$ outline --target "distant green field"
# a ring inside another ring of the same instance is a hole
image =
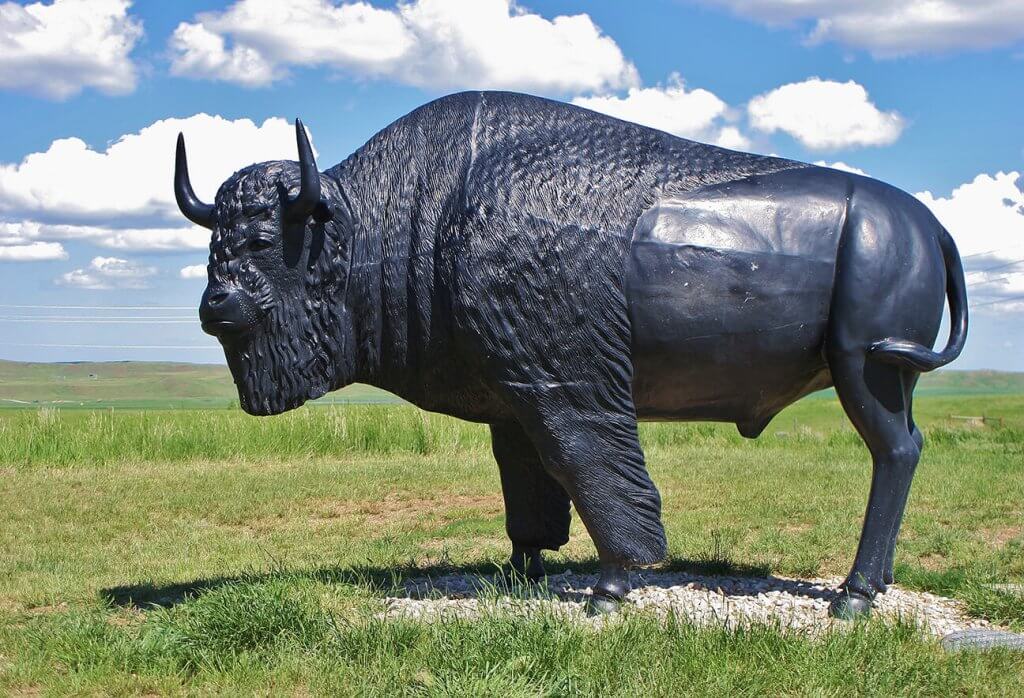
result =
[[[0,408],[33,408],[51,406],[63,409],[84,408],[92,409],[112,407],[126,409],[224,408],[237,405],[237,395],[227,367],[223,365],[153,362],[99,362],[43,363],[0,361]],[[370,386],[356,384],[322,398],[316,404],[384,404],[402,402],[395,396]]]
[[[63,409],[81,408],[162,409],[197,408],[222,408],[237,406],[237,396],[228,370],[224,365],[150,362],[105,362],[37,363],[0,361],[0,408],[17,408],[51,406]],[[917,394],[938,395],[1024,395],[1024,373],[946,370],[922,376]],[[402,402],[394,395],[370,386],[356,384],[325,396],[314,404],[390,404]],[[813,395],[811,399],[834,398],[834,393],[830,390]]]

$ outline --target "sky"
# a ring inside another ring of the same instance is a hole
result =
[[[223,362],[218,344],[200,331],[195,310],[205,284],[209,232],[189,224],[175,208],[171,184],[174,140],[181,130],[188,140],[193,183],[199,196],[211,202],[218,185],[234,171],[256,161],[296,158],[293,123],[298,116],[309,128],[322,170],[341,160],[393,120],[437,96],[465,89],[509,89],[561,99],[696,140],[866,173],[917,195],[952,233],[964,258],[972,310],[970,341],[954,368],[1024,370],[1024,2],[1017,0],[451,0],[364,1],[338,0],[51,0],[33,3],[0,1],[0,249],[0,358],[33,361],[156,360]]]

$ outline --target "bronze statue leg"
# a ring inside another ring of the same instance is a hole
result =
[[[830,351],[829,361],[836,389],[844,409],[868,447],[873,459],[872,481],[861,538],[853,566],[830,610],[833,616],[849,618],[869,613],[873,597],[887,590],[886,576],[890,576],[893,550],[921,449],[911,433],[901,369],[866,358],[863,352],[846,354]]]
[[[637,434],[636,421],[632,411],[611,411],[604,396],[581,385],[548,385],[539,386],[514,386],[516,410],[524,429],[537,449],[546,470],[567,492],[595,544],[601,565],[601,573],[588,609],[592,612],[603,612],[616,607],[629,591],[629,567],[654,563],[662,559],[666,551],[665,533],[660,518],[660,495],[647,473]]]
[[[571,516],[569,496],[561,485],[546,471],[536,450],[521,426],[515,421],[491,425],[492,449],[499,468],[506,513],[506,531],[512,543],[511,565],[514,570],[532,579],[542,578],[545,574],[541,550],[557,550],[568,541]]]
[[[913,419],[912,412],[912,405],[913,391],[918,379],[919,374],[907,371],[903,371],[904,404],[906,405],[907,422],[908,430],[920,453],[923,449],[924,440],[922,434]],[[883,583],[888,584],[894,583],[894,562],[895,552],[900,525],[903,519],[906,500],[904,498],[904,503],[898,514],[896,522],[890,535],[889,549],[883,574]]]

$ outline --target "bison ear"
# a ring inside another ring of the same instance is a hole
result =
[[[313,210],[312,217],[315,222],[321,224],[326,223],[334,219],[334,213],[329,203],[321,199],[316,205]]]

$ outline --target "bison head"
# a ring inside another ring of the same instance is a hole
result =
[[[320,177],[303,125],[296,119],[299,162],[275,161],[252,165],[237,172],[220,186],[214,204],[205,204],[196,197],[190,185],[183,136],[179,134],[175,172],[175,196],[182,213],[193,222],[212,230],[207,286],[198,309],[203,329],[221,342],[245,412],[264,415],[280,413],[344,385],[352,380],[350,343],[352,334],[345,299],[352,223],[341,187],[328,177]]]

